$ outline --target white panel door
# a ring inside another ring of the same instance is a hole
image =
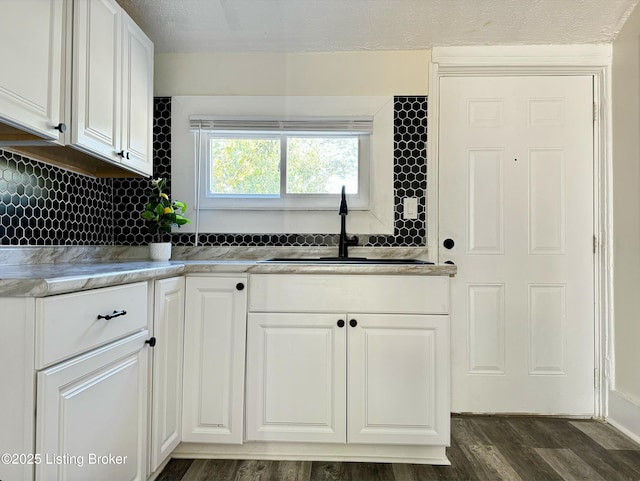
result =
[[[348,442],[366,444],[449,445],[449,333],[448,316],[414,315],[353,314],[349,316],[348,393],[349,404],[348,417]]]
[[[188,277],[186,283],[186,297],[184,343],[185,347],[184,358],[183,401],[183,441],[234,444],[241,444],[243,440],[244,386],[246,328],[246,277]]]
[[[54,129],[61,121],[61,82],[64,48],[64,12],[65,2],[61,0],[3,0],[1,5],[0,24],[0,57],[2,64],[0,71],[0,117],[9,123],[50,139],[58,139],[60,132]]]
[[[154,329],[153,334],[157,341],[152,351],[153,361],[150,460],[150,473],[155,471],[181,441],[182,419],[183,346],[185,283],[184,276],[155,281],[154,306]]]
[[[440,80],[439,261],[453,261],[458,267],[458,275],[452,280],[451,325],[452,351],[452,407],[454,412],[508,412],[552,414],[594,414],[593,118],[592,78],[579,77],[447,77]]]
[[[35,466],[37,481],[111,481],[115,480],[142,481],[146,479],[147,425],[147,398],[148,348],[144,346],[149,334],[147,330],[42,371],[37,374],[37,387],[36,452],[42,456],[41,463]]]
[[[248,320],[247,353],[247,399],[246,406],[247,428],[247,441],[286,441],[340,443],[346,443],[346,316],[337,314],[289,313],[250,313]]]

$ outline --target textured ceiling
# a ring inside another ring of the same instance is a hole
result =
[[[185,52],[323,52],[353,50],[412,50],[430,48],[435,46],[544,44],[611,43],[638,0],[117,0],[152,39],[158,53]]]

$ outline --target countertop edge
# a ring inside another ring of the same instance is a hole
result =
[[[323,265],[299,263],[270,264],[253,261],[190,261],[186,260],[162,263],[144,262],[134,262],[71,264],[66,265],[0,266],[0,297],[43,297],[98,288],[190,274],[304,274],[405,275],[454,276],[458,269],[453,265],[376,265],[330,264]],[[10,267],[20,268],[20,275],[16,274]]]

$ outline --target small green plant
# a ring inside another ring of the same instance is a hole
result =
[[[163,234],[170,233],[173,227],[179,227],[192,221],[183,216],[187,206],[184,202],[176,201],[172,201],[164,191],[166,186],[167,180],[163,178],[151,179],[151,188],[147,193],[149,200],[145,205],[140,217],[146,221],[147,231],[152,235],[156,236],[157,242],[161,242]]]

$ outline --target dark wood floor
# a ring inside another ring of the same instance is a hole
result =
[[[607,424],[591,421],[530,417],[472,416],[454,416],[452,420],[452,446],[446,451],[452,466],[434,466],[399,464],[263,461],[185,460],[172,459],[157,479],[161,481],[640,481],[640,446]]]

